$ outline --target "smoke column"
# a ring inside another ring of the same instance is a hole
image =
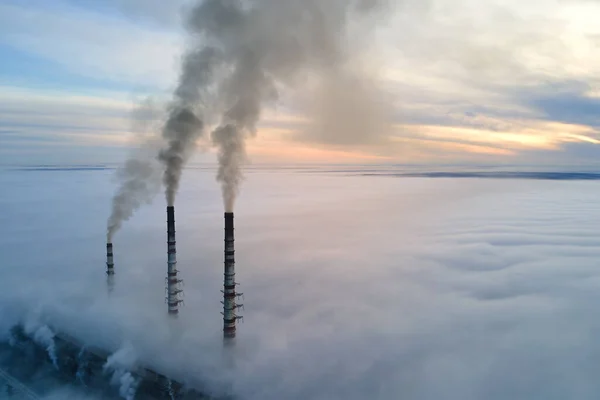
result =
[[[174,206],[175,195],[178,189],[183,167],[203,126],[202,121],[189,109],[184,106],[175,106],[171,112],[168,120],[163,131],[163,137],[168,140],[168,147],[159,153],[159,160],[164,164],[165,168],[163,179],[163,183],[165,186],[165,193],[168,206]]]
[[[160,151],[158,157],[164,166],[163,184],[165,185],[165,193],[168,206],[173,206],[177,190],[178,190],[183,168],[195,148],[196,142],[203,132],[204,124],[197,109],[204,105],[204,95],[211,85],[214,70],[219,60],[219,53],[215,48],[207,47],[197,50],[191,50],[186,54],[182,67],[182,72],[178,86],[174,93],[174,99],[170,107],[169,114],[161,135],[167,141],[167,146]]]
[[[219,122],[211,134],[211,140],[218,150],[219,166],[217,176],[222,188],[225,211],[232,212],[242,177],[241,167],[246,159],[245,140],[255,134],[262,107],[267,103],[277,100],[279,87],[285,87],[295,90],[303,84],[303,78],[311,74],[319,75],[326,71],[337,70],[342,71],[347,65],[346,37],[352,17],[365,14],[376,8],[380,2],[376,0],[249,0],[205,0],[197,3],[191,13],[189,28],[192,34],[204,40],[198,42],[204,47],[207,43],[221,52],[223,65],[216,83],[219,108]]]
[[[210,119],[216,122],[210,138],[218,150],[219,167],[217,177],[222,186],[225,211],[232,211],[242,178],[241,168],[246,159],[245,140],[254,135],[264,105],[278,100],[278,90],[283,88],[298,91],[303,89],[309,77],[335,76],[356,75],[350,55],[361,53],[358,43],[349,38],[355,21],[378,10],[385,0],[206,0],[197,2],[188,12],[187,28],[189,32],[189,46],[183,57],[180,77],[171,101],[166,119],[160,130],[162,145],[151,160],[160,162],[159,173],[162,177],[168,207],[173,205],[183,169]],[[154,195],[153,179],[157,168],[150,162],[135,157],[127,161],[120,175],[121,183],[113,201],[113,209],[108,222],[107,237],[109,243],[113,235],[136,210]],[[343,135],[343,130],[329,124],[328,129]],[[348,88],[348,95],[353,96],[352,88]],[[360,111],[363,107],[354,107]]]
[[[160,186],[160,175],[165,186],[165,194],[168,205],[173,205],[180,180],[183,167],[195,148],[195,144],[203,131],[203,123],[199,115],[205,104],[212,79],[214,68],[219,63],[219,52],[214,48],[206,46],[200,49],[190,49],[183,57],[182,70],[178,84],[169,107],[166,120],[161,129],[161,144],[139,148],[116,174],[120,183],[112,202],[112,211],[107,224],[107,243],[112,242],[112,237],[140,206],[151,201]]]
[[[151,159],[146,159],[141,154],[137,154],[135,158],[128,159],[124,166],[117,170],[117,179],[121,182],[112,202],[112,212],[108,219],[107,228],[107,243],[111,243],[114,233],[120,229],[124,221],[128,220],[141,205],[150,201],[156,192],[158,186],[155,179],[157,170],[156,167]]]

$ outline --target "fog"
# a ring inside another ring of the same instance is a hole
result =
[[[599,189],[596,182],[563,180],[404,177],[391,174],[363,176],[360,167],[345,168],[250,168],[236,207],[236,276],[246,304],[235,347],[228,356],[222,346],[221,296],[223,265],[223,215],[220,188],[214,181],[214,168],[186,169],[176,207],[178,269],[184,282],[184,305],[177,320],[169,320],[163,291],[166,272],[166,213],[163,200],[144,207],[114,236],[115,288],[109,297],[105,277],[105,223],[114,187],[113,170],[2,170],[0,186],[14,188],[1,196],[0,337],[15,323],[28,324],[34,330],[46,326],[69,333],[88,344],[99,345],[119,356],[125,354],[129,364],[143,363],[214,394],[231,393],[242,399],[373,399],[434,400],[595,399],[599,396],[600,325],[596,309],[600,299]],[[48,398],[78,398],[82,388],[48,387]]]

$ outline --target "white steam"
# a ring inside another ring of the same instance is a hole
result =
[[[108,358],[103,368],[107,373],[111,373],[111,384],[118,387],[120,396],[126,400],[134,400],[139,382],[132,374],[130,371],[135,367],[136,359],[135,351],[131,344],[127,344],[110,356]]]
[[[32,319],[28,319],[23,326],[25,333],[31,337],[34,341],[45,348],[53,365],[57,370],[59,369],[56,351],[56,345],[54,339],[55,334],[47,325],[43,325]]]

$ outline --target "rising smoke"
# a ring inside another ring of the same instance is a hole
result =
[[[153,198],[158,188],[156,177],[157,177],[157,167],[151,158],[148,158],[144,152],[139,152],[136,158],[128,159],[124,166],[117,170],[117,178],[121,183],[113,199],[112,208],[112,212],[108,220],[107,235],[107,242],[111,242],[115,232],[121,228],[123,222],[129,219],[133,214],[136,209]]]
[[[380,7],[383,0],[246,0],[203,0],[191,10],[187,25],[190,35],[190,45],[183,59],[181,75],[161,131],[164,142],[156,157],[161,162],[167,205],[173,205],[183,169],[203,132],[210,113],[215,111],[217,123],[211,133],[211,141],[217,147],[219,164],[217,180],[221,183],[225,210],[232,211],[242,178],[242,166],[246,159],[246,139],[254,135],[264,106],[277,100],[279,89],[300,91],[310,77],[341,74],[347,75],[352,63],[350,55],[361,51],[348,39],[352,21]],[[108,239],[151,195],[149,179],[154,176],[148,165],[134,159],[127,162],[121,177],[122,182],[113,201],[113,211],[108,224]],[[371,99],[361,95],[349,110],[342,101],[339,107],[331,107],[337,114],[315,115],[316,120],[323,117],[327,122],[318,124],[327,128],[321,132],[326,139],[333,132],[354,136],[366,134],[379,126],[372,121],[374,113],[367,103]],[[353,120],[363,120],[362,125],[349,122],[351,112]],[[369,112],[368,118],[359,118],[364,109]],[[354,127],[353,132],[345,132],[348,126]],[[330,96],[334,102],[340,96]],[[352,93],[352,88],[348,87],[348,94]]]
[[[212,131],[211,138],[218,151],[219,168],[216,179],[221,183],[225,210],[232,211],[242,177],[241,167],[246,159],[245,142],[246,138],[254,135],[264,105],[277,100],[279,88],[288,88],[293,91],[299,90],[310,75],[319,75],[325,70],[346,70],[349,51],[357,51],[348,45],[347,35],[352,17],[372,11],[380,5],[381,1],[335,0],[325,2],[320,0],[206,0],[198,3],[192,12],[189,22],[190,33],[203,38],[199,46],[212,46],[220,49],[223,59],[224,72],[217,83],[220,118],[218,126]],[[334,125],[331,129],[340,128]]]
[[[56,352],[56,345],[54,339],[54,332],[46,325],[39,325],[36,321],[32,320],[28,320],[24,327],[25,333],[31,336],[35,342],[46,348],[49,357],[54,367],[58,370],[58,360]]]
[[[169,115],[162,131],[162,136],[167,142],[167,146],[159,152],[158,158],[163,164],[165,169],[163,179],[168,207],[173,205],[179,185],[183,168],[196,146],[196,142],[203,133],[204,123],[202,117],[202,109],[205,105],[206,94],[211,87],[215,70],[220,60],[220,55],[218,50],[210,46],[204,46],[203,48],[190,50],[185,56],[182,67],[182,72],[178,86],[174,93],[174,99],[170,107]]]
[[[160,143],[153,133],[156,129],[155,123],[159,118],[159,112],[157,106],[149,99],[145,99],[133,110],[131,129],[139,146],[132,151],[124,165],[117,169],[115,176],[118,183],[118,188],[112,200],[112,210],[107,222],[107,242],[111,242],[113,236],[121,227],[124,221],[127,221],[140,206],[151,201],[160,189],[160,165],[156,159],[156,153],[160,147]]]
[[[107,241],[111,242],[113,234],[121,227],[123,222],[129,219],[139,207],[153,198],[160,186],[160,175],[162,174],[166,198],[168,205],[173,205],[184,165],[195,148],[196,141],[202,133],[203,123],[197,114],[204,103],[203,92],[209,89],[213,67],[218,61],[218,52],[213,48],[207,47],[198,51],[192,50],[185,54],[182,66],[182,72],[179,83],[174,93],[174,99],[169,107],[167,119],[162,128],[161,144],[152,146],[146,145],[132,154],[123,167],[118,170],[117,175],[120,184],[113,199],[112,212],[108,220]]]
[[[105,372],[112,373],[111,380],[111,384],[119,388],[119,395],[126,400],[134,400],[139,382],[136,379],[129,371],[133,369],[136,359],[135,353],[133,347],[129,344],[126,345],[110,356],[108,358],[103,368]]]

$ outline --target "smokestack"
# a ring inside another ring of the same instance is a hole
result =
[[[182,291],[179,287],[181,282],[177,277],[176,260],[175,222],[174,211],[174,206],[167,206],[167,220],[168,252],[168,268],[166,280],[167,284],[166,290],[167,294],[166,300],[168,304],[168,313],[172,316],[177,316],[180,302],[179,295]]]
[[[107,268],[106,270],[107,278],[107,284],[109,293],[113,291],[114,285],[114,272],[113,249],[113,245],[110,241],[106,246],[107,248],[107,260],[106,264]]]
[[[236,293],[235,288],[237,284],[235,281],[235,261],[234,238],[234,216],[233,212],[224,212],[225,224],[224,251],[224,290],[222,291],[224,295],[223,306],[223,332],[225,343],[230,342],[236,337],[236,323],[238,319],[243,319],[235,314],[238,309],[243,308],[243,304],[237,304],[236,301],[243,293]]]
[[[106,272],[108,276],[114,275],[114,271],[113,250],[113,244],[111,243],[107,243],[106,248],[107,246],[107,262],[106,264],[107,268]]]

